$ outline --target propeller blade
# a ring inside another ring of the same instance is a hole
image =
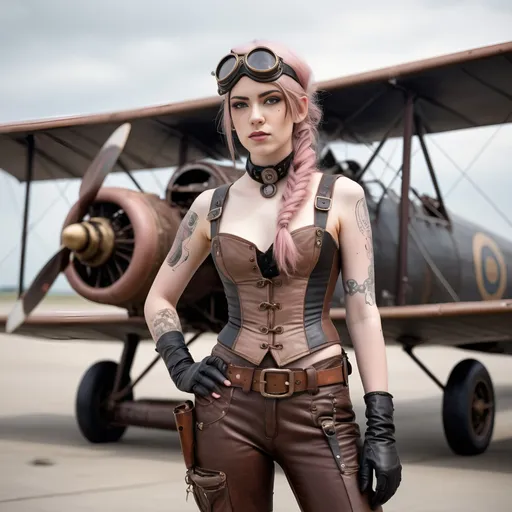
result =
[[[72,223],[80,221],[87,212],[90,205],[94,200],[106,177],[112,169],[124,148],[131,129],[131,123],[125,123],[116,129],[104,144],[94,159],[83,177],[79,192],[78,208],[73,216]],[[68,265],[71,252],[66,246],[62,248],[50,259],[39,273],[27,291],[16,302],[7,320],[6,327],[6,332],[10,333],[19,327],[42,300],[58,276]]]
[[[46,264],[34,280],[29,288],[16,302],[12,310],[7,319],[6,326],[6,332],[11,333],[20,326],[41,301],[51,287],[58,276],[66,267],[69,263],[70,251],[67,247],[62,247]]]
[[[83,212],[80,219],[85,215],[90,204],[95,198],[105,179],[114,166],[124,148],[131,129],[131,123],[125,123],[116,129],[102,147],[87,170],[82,180],[79,192],[80,211]]]

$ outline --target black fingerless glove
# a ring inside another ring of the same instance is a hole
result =
[[[396,447],[394,438],[395,428],[393,420],[393,408],[392,395],[386,392],[370,392],[365,395],[367,426],[360,465],[359,477],[360,481],[360,488],[362,492],[368,491],[370,505],[372,510],[385,503],[394,495],[400,484],[402,468]],[[376,479],[376,488],[373,492],[373,471],[375,471]]]
[[[213,392],[220,393],[220,389],[217,384],[223,384],[226,379],[227,365],[221,359],[215,356],[208,356],[200,362],[195,363],[185,343],[184,337],[182,333],[178,331],[170,331],[162,335],[156,342],[156,350],[162,358],[169,372],[171,379],[179,390],[206,397]]]

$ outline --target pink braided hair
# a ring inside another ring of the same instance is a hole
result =
[[[295,116],[299,111],[301,97],[307,94],[309,101],[308,112],[305,120],[294,126],[293,135],[293,142],[294,158],[288,176],[277,221],[277,230],[274,242],[274,256],[277,264],[281,271],[288,275],[295,270],[298,257],[298,252],[288,227],[292,218],[303,204],[311,177],[316,168],[316,143],[318,132],[318,125],[321,119],[321,110],[318,106],[316,96],[311,86],[312,80],[312,73],[310,67],[301,59],[288,49],[277,44],[264,41],[256,41],[233,50],[239,53],[246,53],[253,47],[262,45],[270,48],[295,70],[303,87],[285,74],[273,84],[280,89],[283,94],[286,105],[290,115]],[[229,150],[234,162],[235,158],[235,152],[232,134],[229,107],[229,95],[226,95],[222,110],[222,118],[223,130]]]

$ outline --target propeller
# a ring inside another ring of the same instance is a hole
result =
[[[102,147],[87,170],[82,180],[80,188],[76,211],[72,218],[68,220],[68,225],[80,221],[86,214],[102,185],[107,175],[111,171],[124,148],[132,126],[128,122],[116,129]],[[11,333],[20,326],[41,301],[47,293],[60,273],[68,266],[72,250],[64,244],[59,250],[45,265],[25,292],[16,302],[6,321],[6,332]]]

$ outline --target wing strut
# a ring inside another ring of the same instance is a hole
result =
[[[410,177],[411,149],[413,130],[414,102],[413,93],[407,92],[405,109],[404,114],[403,147],[402,182],[400,207],[398,257],[397,290],[397,305],[405,305],[407,280],[407,262],[409,214],[409,197]]]
[[[380,152],[382,148],[387,141],[389,137],[403,119],[404,109],[402,109],[388,129],[378,146],[373,153],[370,158],[362,169],[356,173],[354,177],[354,181],[359,182],[362,178]],[[363,142],[358,139],[360,143]]]
[[[24,209],[22,232],[22,239],[19,276],[18,293],[18,298],[20,298],[24,290],[24,275],[26,256],[27,229],[28,225],[29,209],[31,185],[33,174],[33,169],[35,149],[35,140],[33,134],[29,134],[26,139],[27,143],[27,168],[26,170],[27,174],[25,194]]]
[[[416,133],[418,137],[424,156],[432,181],[435,190],[437,195],[437,199],[439,204],[438,209],[439,213],[450,223],[450,219],[446,210],[441,192],[432,163],[424,138],[424,126],[419,116],[415,114],[415,125]]]

